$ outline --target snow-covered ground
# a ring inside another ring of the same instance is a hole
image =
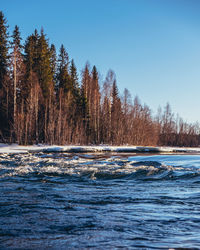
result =
[[[99,146],[77,146],[73,145],[67,146],[61,146],[55,145],[51,146],[45,145],[20,146],[16,144],[10,144],[12,145],[4,144],[0,143],[0,153],[18,153],[39,152],[73,152],[77,153],[94,152],[121,152],[125,153],[138,152],[145,152],[176,153],[183,153],[181,152],[190,153],[200,153],[200,146],[199,148],[179,147],[154,147],[132,146],[105,146],[107,145]]]

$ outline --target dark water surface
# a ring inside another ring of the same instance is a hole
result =
[[[124,248],[129,249],[156,249],[183,248],[200,248],[200,155],[144,155],[140,156],[122,155],[115,156],[111,155],[80,155],[57,153],[29,153],[16,155],[0,154],[0,249],[72,249],[76,248],[81,249],[89,248],[102,249]]]

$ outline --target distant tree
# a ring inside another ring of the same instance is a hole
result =
[[[112,87],[115,80],[115,75],[113,71],[111,70],[109,70],[107,74],[106,78],[103,85],[102,96],[102,113],[101,132],[104,144],[105,143],[110,143],[111,139],[111,116],[112,98]]]
[[[71,143],[76,143],[78,139],[79,141],[78,128],[80,120],[80,109],[81,103],[80,96],[80,92],[78,80],[77,70],[73,59],[72,59],[70,64],[70,68],[69,72],[70,76],[70,81],[67,98],[68,112],[68,120],[71,128],[69,136],[69,139]]]
[[[84,144],[88,144],[88,139],[90,134],[89,133],[90,129],[89,128],[89,118],[88,105],[86,96],[84,90],[84,89],[81,85],[80,94],[80,117],[82,121],[83,135],[82,133],[81,143]]]
[[[92,143],[99,143],[100,139],[100,100],[101,96],[100,94],[99,77],[98,72],[96,66],[93,66],[93,68],[91,74],[91,82],[90,89],[91,87],[90,96],[90,105],[89,109],[91,113],[90,114],[90,126],[92,130],[91,133],[91,139]]]
[[[160,137],[160,144],[163,145],[167,145],[172,146],[174,144],[175,136],[175,127],[174,114],[172,112],[171,107],[169,103],[168,102],[164,108],[164,111],[162,121],[162,129]]]
[[[131,95],[128,89],[125,88],[123,93],[122,100],[122,118],[123,127],[122,125],[123,132],[122,139],[122,143],[129,143],[130,139],[129,133],[130,133],[131,119],[131,112],[132,104]]]
[[[116,82],[116,80],[114,80],[112,87],[112,98],[111,115],[111,140],[112,144],[119,144],[121,143],[122,135],[122,112],[121,101],[119,97],[119,94]]]
[[[162,109],[159,105],[156,116],[155,117],[156,126],[157,128],[157,132],[158,136],[160,136],[162,127]]]
[[[82,114],[84,126],[85,133],[86,137],[85,139],[87,144],[88,144],[91,131],[90,130],[90,117],[91,111],[90,113],[91,103],[91,90],[92,92],[91,85],[91,81],[90,66],[88,62],[87,62],[84,69],[83,68],[82,75],[81,93],[82,105]]]
[[[126,117],[130,111],[131,105],[132,107],[131,95],[128,89],[126,88],[125,88],[123,93],[122,104],[123,102],[122,108],[123,106],[123,112]]]

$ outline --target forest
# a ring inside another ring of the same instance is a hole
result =
[[[157,114],[153,114],[151,110],[146,104],[142,104],[137,96],[132,99],[130,92],[125,88],[123,93],[119,93],[115,72],[109,69],[105,80],[100,80],[100,74],[96,66],[92,66],[87,62],[79,75],[73,59],[70,59],[66,48],[62,44],[57,53],[54,44],[49,44],[49,40],[44,32],[43,27],[40,32],[36,30],[26,38],[23,45],[19,27],[16,25],[11,35],[9,35],[7,21],[2,11],[0,13],[0,142],[7,143],[17,143],[25,145],[41,143],[62,145],[67,144],[87,145],[98,144],[121,145],[134,145],[189,146],[196,146],[200,145],[200,127],[198,123],[189,123],[184,121],[179,115],[175,115],[172,111],[169,102],[162,108],[158,108]]]

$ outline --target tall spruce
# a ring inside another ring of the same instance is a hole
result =
[[[90,69],[89,63],[87,62],[83,71],[82,72],[82,83],[81,87],[84,94],[86,98],[88,103],[89,103],[90,89],[91,78]]]
[[[81,101],[80,90],[79,86],[77,70],[73,59],[72,58],[70,65],[70,87],[71,101],[69,109],[69,110],[71,114],[72,123],[71,121],[72,127],[72,135],[71,140],[75,142],[78,142],[80,139],[78,135],[78,129],[80,132],[80,127],[84,127],[82,125],[82,112]],[[74,136],[74,140],[72,139]]]
[[[91,81],[90,66],[88,62],[87,62],[84,69],[83,68],[82,75],[81,88],[81,92],[83,107],[83,114],[84,118],[85,132],[87,136],[87,143],[90,133],[90,111],[89,113],[90,105],[90,93],[91,89],[90,87]]]
[[[121,128],[121,124],[122,118],[121,113],[122,115],[121,105],[121,101],[119,97],[119,94],[116,82],[116,79],[115,79],[112,86],[112,98],[111,115],[111,138],[112,144],[119,144],[121,143],[120,138],[121,140],[122,136],[120,136]]]
[[[9,57],[8,52],[9,48],[8,39],[8,30],[7,21],[2,11],[0,11],[0,122],[0,139],[5,140],[4,136],[5,137],[8,137],[9,133],[9,122],[8,117],[9,93],[8,91],[9,87],[8,66],[8,59]]]
[[[27,75],[34,71],[36,72],[37,57],[37,47],[39,36],[38,38],[37,32],[35,29],[35,34],[28,36],[25,42],[25,47],[24,51],[25,53],[24,57],[26,65]]]
[[[68,92],[70,84],[69,67],[69,58],[65,48],[64,45],[61,45],[59,52],[58,60],[57,71],[57,87],[58,89],[62,88],[66,94]]]
[[[34,72],[33,71],[38,73],[39,69],[38,58],[38,47],[39,35],[37,29],[35,29],[34,33],[27,37],[26,41],[25,39],[24,54],[24,58],[26,65],[27,74],[30,74],[30,72]]]
[[[17,119],[17,103],[19,104],[18,98],[19,99],[20,99],[21,93],[22,87],[23,89],[24,73],[25,73],[24,68],[22,52],[21,38],[19,28],[16,24],[12,35],[11,48],[11,52],[10,56],[11,62],[10,66],[12,79],[12,84],[13,104],[13,119],[12,123],[13,129],[13,140],[15,141],[17,137],[18,124]]]
[[[100,139],[100,92],[99,81],[99,77],[98,72],[96,66],[93,66],[93,68],[91,74],[91,96],[91,104],[90,109],[91,113],[91,117],[90,122],[91,120],[91,125],[92,133],[91,131],[92,141],[94,143],[99,143]]]
[[[20,49],[18,50],[22,49],[23,46],[21,44],[21,39],[22,41],[21,35],[19,29],[19,28],[16,24],[15,26],[12,37],[13,39],[11,43],[13,47]]]
[[[8,30],[7,32],[8,26],[5,24],[7,24],[7,20],[6,20],[2,11],[0,11],[0,90],[2,89],[4,80],[5,80],[5,77],[8,71],[7,66],[8,68],[8,51],[9,47],[8,40]]]
[[[37,47],[37,64],[36,71],[38,75],[39,81],[42,91],[44,98],[46,98],[49,96],[50,92],[50,88],[52,87],[53,83],[53,75],[51,67],[51,55],[49,45],[45,35],[43,29],[41,30],[41,34],[39,37]]]
[[[73,59],[72,60],[70,66],[70,82],[71,91],[76,101],[78,101],[78,100],[80,96],[80,92],[78,78],[77,70]]]
[[[27,97],[30,92],[30,89],[34,87],[34,83],[38,82],[39,80],[39,75],[38,52],[38,46],[39,36],[37,31],[36,28],[34,32],[32,35],[28,36],[25,42],[24,51],[24,60],[26,68],[26,78],[25,76],[26,83],[23,89],[25,99]]]
[[[51,44],[50,51],[50,61],[51,69],[53,76],[54,83],[56,83],[56,76],[57,64],[57,60],[56,49],[54,44]]]
[[[41,112],[41,108],[43,103],[42,92],[39,83],[38,76],[37,71],[38,73],[38,44],[39,36],[37,30],[35,29],[34,33],[27,37],[25,41],[24,52],[24,60],[26,73],[25,74],[25,79],[24,86],[21,92],[23,93],[23,103],[21,107],[21,116],[24,117],[24,122],[22,127],[24,132],[22,136],[21,135],[21,140],[23,144],[34,143],[32,142],[39,143],[39,135],[42,134],[43,121],[43,117],[39,119],[40,114],[43,114],[43,109]]]

